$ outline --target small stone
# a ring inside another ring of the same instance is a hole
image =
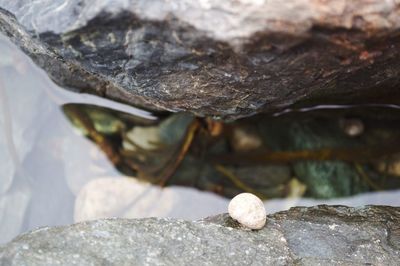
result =
[[[302,197],[305,193],[307,188],[307,186],[301,182],[296,178],[292,178],[289,182],[287,186],[288,187],[288,191],[287,198],[298,198]]]
[[[356,119],[354,118],[352,119],[341,119],[339,122],[339,124],[341,128],[345,134],[351,137],[356,137],[361,135],[364,131],[364,124],[360,119]]]
[[[236,127],[233,131],[233,133],[231,139],[231,145],[233,149],[237,152],[246,152],[258,149],[262,146],[262,141],[260,137],[254,132],[253,133],[251,129],[239,127]]]
[[[375,170],[379,172],[380,173],[386,174],[394,176],[400,176],[400,154],[395,154],[386,159],[380,160],[373,164]]]
[[[239,222],[243,227],[251,229],[259,229],[263,228],[266,222],[266,213],[264,205],[262,201],[258,197],[253,194],[249,193],[241,193],[233,198],[230,202],[228,207],[228,211],[231,218]]]

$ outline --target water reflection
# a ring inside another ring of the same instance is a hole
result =
[[[282,141],[277,143],[275,136],[287,131],[299,136],[303,129],[280,130],[269,120],[258,124],[250,120],[244,126],[224,125],[217,122],[202,120],[183,114],[161,119],[148,112],[87,95],[79,95],[60,89],[39,69],[13,45],[0,35],[0,152],[0,242],[5,242],[22,232],[41,226],[66,224],[81,220],[113,216],[131,217],[162,216],[196,219],[225,211],[228,199],[218,195],[230,196],[243,190],[253,189],[266,196],[291,197],[304,193],[302,186],[311,187],[298,176],[305,169],[327,169],[327,173],[336,171],[339,176],[347,171],[357,172],[351,182],[359,181],[365,183],[353,165],[338,171],[325,165],[298,166],[296,171],[285,163],[243,165],[235,161],[237,157],[225,157],[232,155],[231,151],[244,162],[254,153],[253,149],[267,144],[277,152],[285,150],[285,145],[311,145],[306,138],[292,144],[282,137]],[[396,155],[381,163],[360,162],[361,168],[376,185],[391,184],[396,181]],[[368,194],[327,202],[354,205],[369,203],[400,205],[399,191]],[[326,202],[286,198],[279,200],[267,200],[266,205],[269,212],[280,210],[297,204],[306,205]],[[367,132],[372,125],[384,124],[373,134],[362,134],[372,140],[381,140],[386,131],[381,129],[390,124],[377,117],[371,123],[363,121]],[[347,196],[356,192],[374,190],[368,183],[366,188],[362,187],[356,191],[345,191]],[[64,114],[63,109],[80,130],[78,135]],[[357,137],[357,146],[367,142],[366,137]],[[160,127],[167,128],[167,135],[155,133]],[[118,111],[109,111],[92,105],[103,105]],[[73,112],[84,112],[87,117],[83,120]],[[117,171],[111,162],[115,163],[123,174]],[[200,188],[202,192],[182,185]],[[264,127],[267,134],[258,134]],[[149,185],[149,176],[151,182],[162,186]],[[338,126],[335,131],[344,133]],[[386,180],[381,184],[383,174]],[[376,177],[369,173],[379,173]],[[126,174],[139,178],[126,177]],[[135,114],[134,118],[126,113]]]

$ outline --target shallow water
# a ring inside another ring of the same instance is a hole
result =
[[[0,36],[0,221],[0,242],[8,241],[20,233],[41,226],[48,226],[66,224],[87,219],[115,216],[126,217],[174,217],[186,219],[198,219],[217,213],[226,212],[228,199],[211,192],[200,191],[189,187],[168,186],[164,188],[126,177],[117,171],[100,148],[77,131],[63,113],[62,106],[68,103],[80,103],[100,105],[136,115],[151,121],[158,118],[148,112],[88,95],[80,95],[61,89],[56,85],[21,52],[4,37]],[[383,204],[400,206],[400,190],[369,193],[356,196],[331,200],[293,199],[275,199],[266,201],[267,212],[283,210],[296,205],[311,205],[323,203],[359,206],[366,204]]]

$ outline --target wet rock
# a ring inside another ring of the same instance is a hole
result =
[[[288,196],[289,192],[287,186],[290,180],[292,173],[289,165],[265,165],[263,166],[253,166],[231,167],[227,167],[235,176],[245,184],[251,188],[254,188],[262,198],[266,199],[283,197]],[[227,185],[224,190],[227,192],[231,191],[230,195],[233,196],[243,191],[231,187]]]
[[[293,167],[296,176],[307,185],[307,195],[318,198],[331,198],[343,196],[348,196],[367,191],[369,190],[368,186],[351,163],[336,160],[323,162],[309,160],[311,161],[294,162]],[[351,147],[356,144],[337,134],[331,133],[339,130],[333,126],[319,121],[307,121],[303,123],[293,124],[289,131],[293,138],[291,140],[295,149],[304,150],[311,149],[342,147]]]
[[[231,119],[268,111],[272,112],[290,105],[301,107],[319,103],[352,104],[370,102],[399,103],[400,49],[400,4],[395,1],[365,0],[332,2],[295,0],[283,3],[275,1],[222,1],[214,0],[203,2],[192,0],[177,4],[161,0],[150,3],[144,0],[114,1],[112,5],[103,0],[35,1],[22,0],[16,1],[0,0],[0,6],[16,15],[16,19],[4,10],[0,15],[0,31],[7,36],[44,69],[55,82],[66,88],[95,94],[123,102],[155,110],[188,111],[200,116],[209,116]]]
[[[400,250],[399,246],[400,234],[398,225],[400,221],[400,209],[395,207],[379,206],[369,206],[362,208],[352,208],[341,206],[329,206],[324,205],[308,208],[300,207],[268,216],[266,226],[257,232],[240,229],[227,214],[211,217],[199,222],[155,218],[131,220],[123,219],[110,219],[79,223],[70,226],[42,228],[20,236],[0,248],[0,264],[5,265],[37,265],[52,264],[69,265],[73,264],[84,265],[96,265],[100,264],[123,265],[137,264],[162,265],[214,264],[221,265],[355,265],[395,265],[399,264]]]
[[[349,164],[342,162],[300,162],[302,163],[295,163],[294,170],[296,174],[307,186],[307,191],[306,195],[316,198],[324,198],[326,199],[352,195],[367,191],[368,191],[367,184],[364,183],[360,176],[358,176],[354,168]]]
[[[176,145],[180,143],[184,137],[187,129],[195,118],[191,115],[186,113],[177,113],[179,114],[172,115],[163,121],[159,125],[153,126],[144,126],[146,127],[138,126],[132,128],[126,135],[123,145],[124,149],[132,151],[137,151],[137,149],[154,150],[160,149],[162,147],[171,146]]]
[[[176,113],[145,125],[137,119],[127,119],[126,114],[111,110],[68,104],[63,111],[76,110],[70,121],[80,121],[76,125],[88,120],[99,127],[91,129],[109,142],[120,158],[118,167],[124,174],[146,180],[154,184],[192,186],[202,190],[212,191],[229,198],[243,192],[250,192],[264,199],[280,197],[293,197],[305,194],[310,197],[327,198],[353,195],[362,192],[398,188],[400,179],[393,177],[389,178],[371,168],[377,160],[385,162],[388,156],[399,151],[398,141],[400,134],[398,127],[398,111],[390,110],[390,117],[381,116],[389,109],[350,108],[338,110],[317,110],[310,112],[295,112],[277,117],[264,114],[229,123],[212,122],[208,119],[198,119],[187,113]],[[348,120],[350,110],[367,125],[364,133],[356,137],[344,133],[339,121],[344,119]],[[101,148],[106,143],[92,138]],[[97,115],[93,116],[88,110],[95,111]],[[85,120],[80,116],[87,112]],[[114,124],[123,126],[109,127]],[[107,129],[120,128],[116,131]]]

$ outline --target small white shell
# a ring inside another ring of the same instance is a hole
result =
[[[262,201],[256,196],[250,193],[241,193],[234,197],[230,202],[228,208],[229,215],[235,220],[236,220],[243,226],[250,229],[261,229],[265,225],[266,221],[266,213],[264,205]]]

